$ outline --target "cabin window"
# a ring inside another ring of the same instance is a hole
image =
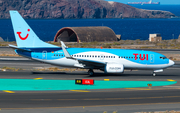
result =
[[[76,57],[76,55],[73,56]]]
[[[96,55],[95,57],[97,57]]]
[[[89,55],[86,56],[89,57]]]

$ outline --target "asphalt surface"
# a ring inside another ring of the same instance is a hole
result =
[[[106,79],[114,80],[141,81],[161,81],[174,80],[178,82],[173,85],[169,86],[149,87],[144,88],[116,89],[100,89],[96,90],[74,91],[69,90],[57,91],[14,91],[13,93],[2,91],[0,91],[0,112],[4,113],[8,113],[12,112],[14,113],[33,112],[54,113],[58,112],[65,113],[73,112],[78,113],[82,112],[91,113],[101,113],[105,112],[110,113],[122,113],[140,112],[144,111],[145,112],[173,110],[180,110],[180,62],[176,62],[176,66],[163,70],[165,71],[161,73],[157,73],[156,77],[152,77],[152,72],[143,70],[144,71],[127,71],[123,74],[105,74],[99,71],[94,71],[96,72],[95,76],[91,77],[85,71],[81,72],[80,71],[68,72],[50,72],[28,71],[13,72],[11,71],[0,71],[0,79],[6,78],[17,79],[32,79],[37,78],[57,80],[64,80],[85,79],[103,80]],[[0,68],[5,66],[29,69],[36,67],[51,67],[51,65],[29,60],[25,58],[11,58],[5,59],[1,57],[0,60]]]
[[[98,113],[102,113],[105,111],[112,113],[118,111],[118,113],[123,112],[127,113],[130,112],[155,111],[180,110],[180,88],[179,69],[167,69],[162,73],[158,73],[156,77],[153,77],[149,71],[131,71],[133,72],[127,71],[121,75],[110,75],[99,72],[96,73],[97,76],[91,77],[85,72],[8,72],[10,71],[4,72],[0,72],[0,78],[23,79],[30,79],[39,78],[48,79],[71,80],[76,79],[76,78],[100,80],[106,79],[115,80],[140,81],[167,81],[167,79],[178,81],[176,84],[169,86],[159,86],[159,87],[126,89],[110,89],[88,90],[84,90],[88,92],[78,91],[72,91],[68,90],[60,91],[14,91],[14,93],[10,93],[2,91],[0,93],[0,106],[1,112],[16,112],[20,113],[29,111],[30,112],[43,112],[47,113],[52,112],[59,112],[66,113],[73,112],[80,113],[78,112]]]

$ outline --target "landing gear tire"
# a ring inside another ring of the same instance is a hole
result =
[[[94,71],[91,69],[89,69],[88,73],[91,77],[92,76],[94,75]]]
[[[154,78],[156,75],[154,72],[153,74]]]

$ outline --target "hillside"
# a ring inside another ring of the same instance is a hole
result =
[[[24,18],[43,19],[41,18],[51,19],[49,18],[58,19],[69,19],[94,18],[170,18],[171,16],[175,16],[175,15],[167,11],[147,10],[138,9],[128,5],[120,3],[103,1],[104,0],[0,0],[0,19],[5,19],[10,18],[9,15],[9,10],[18,10]]]

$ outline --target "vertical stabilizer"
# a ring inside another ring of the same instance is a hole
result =
[[[19,11],[12,11],[14,10],[8,12],[10,12],[10,15],[13,27],[14,33],[16,40],[17,46],[21,48],[22,47],[28,48],[31,47],[29,48],[44,47],[42,48],[47,47],[57,47],[57,46],[49,44],[45,42],[44,42],[41,40],[39,38],[30,27],[18,12]]]

